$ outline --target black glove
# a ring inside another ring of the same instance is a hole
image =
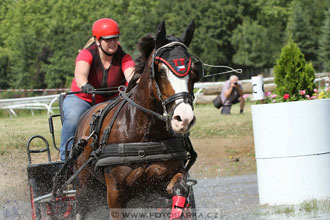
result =
[[[86,84],[81,87],[81,91],[86,94],[91,94],[95,89],[91,84],[87,82]]]

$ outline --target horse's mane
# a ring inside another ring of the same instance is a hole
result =
[[[127,91],[131,90],[136,84],[137,81],[140,77],[144,70],[146,64],[151,53],[155,47],[155,37],[150,34],[147,34],[147,35],[141,38],[140,39],[137,44],[137,49],[139,50],[140,54],[140,56],[136,59],[135,72],[127,87]]]

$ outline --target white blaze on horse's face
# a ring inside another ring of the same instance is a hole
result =
[[[182,99],[178,99],[174,101],[177,106],[174,110],[174,112],[171,121],[171,125],[174,132],[181,133],[185,133],[189,131],[189,130],[194,124],[196,120],[192,107],[189,103],[184,103]],[[167,78],[171,85],[175,93],[186,92],[190,93],[189,92],[188,88],[189,74],[183,77],[178,77],[163,64],[162,64],[164,69],[166,69],[166,72]],[[181,103],[178,105],[176,104]]]

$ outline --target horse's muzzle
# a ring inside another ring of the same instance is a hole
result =
[[[171,126],[174,132],[177,133],[187,133],[194,124],[195,124],[196,118],[193,111],[192,107],[189,103],[185,103],[183,102],[176,106],[176,107],[174,110],[171,120]]]

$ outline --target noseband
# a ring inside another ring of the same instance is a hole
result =
[[[174,112],[174,110],[179,104],[184,103],[188,103],[193,109],[193,105],[194,95],[187,92],[183,92],[177,93],[169,97],[165,100],[164,99],[161,93],[157,80],[155,80],[155,60],[158,54],[164,49],[172,48],[180,46],[181,47],[185,50],[187,51],[188,49],[185,44],[184,44],[180,42],[171,42],[157,49],[153,54],[152,59],[151,74],[151,78],[155,81],[155,85],[157,93],[157,95],[162,105],[163,109],[163,114],[160,114],[151,110],[145,108],[139,105],[127,96],[125,90],[127,89],[123,86],[119,87],[119,89],[120,97],[124,99],[131,104],[137,108],[143,111],[151,114],[155,116],[159,119],[166,122],[167,128],[168,130],[169,128],[169,123],[172,116]],[[176,105],[170,113],[167,112],[167,106],[173,102],[180,99],[182,99],[183,100],[176,104]]]

